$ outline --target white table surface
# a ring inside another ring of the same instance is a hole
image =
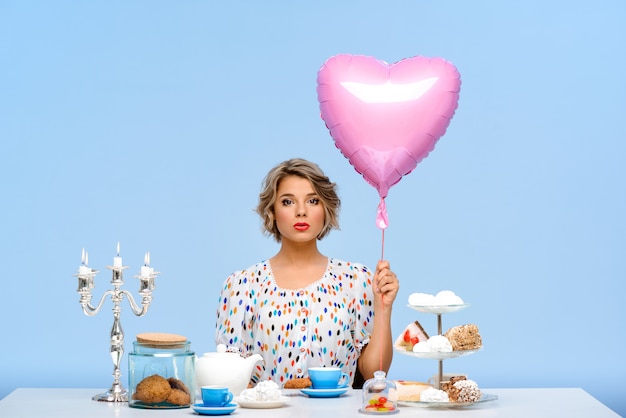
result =
[[[454,416],[454,418],[473,417],[488,417],[525,418],[555,417],[616,418],[617,414],[580,388],[533,388],[531,389],[482,389],[484,393],[498,395],[497,400],[459,409],[436,409],[400,406],[398,413],[388,416],[395,417],[441,418]],[[96,418],[150,417],[155,418],[199,416],[190,408],[166,410],[151,410],[131,408],[125,403],[112,403],[93,401],[92,396],[105,391],[97,389],[18,388],[0,401],[0,417],[5,418],[35,417]],[[240,407],[230,416],[240,418],[252,417],[257,418],[267,417],[278,418],[294,417],[299,418],[321,418],[366,417],[374,416],[358,413],[362,403],[361,390],[351,390],[340,398],[322,399],[309,398],[303,395],[290,395],[285,406],[275,409],[246,409]]]

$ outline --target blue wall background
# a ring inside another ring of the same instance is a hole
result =
[[[625,85],[626,4],[621,1],[341,1],[290,2],[224,1],[4,1],[0,2],[0,126],[1,238],[3,343],[0,347],[0,398],[18,387],[110,387],[112,366],[108,351],[112,319],[110,300],[95,318],[81,313],[75,276],[83,246],[89,253],[90,266],[100,270],[94,291],[97,298],[110,287],[108,271],[118,241],[128,270],[125,288],[137,294],[136,274],[147,250],[160,274],[148,316],[135,318],[124,301],[122,317],[127,349],[138,332],[157,331],[186,334],[197,353],[212,351],[217,291],[227,274],[274,254],[277,244],[262,235],[254,209],[262,177],[273,164],[296,155],[316,161],[341,186],[341,227],[321,243],[325,254],[374,265],[380,254],[381,233],[374,224],[378,196],[337,151],[320,117],[316,93],[316,73],[327,58],[340,53],[371,55],[391,63],[415,55],[442,57],[457,65],[463,81],[458,111],[433,153],[391,190],[387,203],[390,225],[385,234],[385,252],[403,285],[394,308],[394,334],[416,318],[431,332],[436,331],[436,318],[406,308],[409,293],[452,289],[472,305],[467,310],[444,316],[444,328],[470,322],[479,324],[485,348],[475,355],[445,362],[445,371],[466,373],[483,387],[581,387],[622,415],[626,415],[623,383],[626,309],[623,301],[625,261]],[[389,377],[425,381],[437,371],[437,363],[396,354]],[[126,357],[121,372],[127,377]]]

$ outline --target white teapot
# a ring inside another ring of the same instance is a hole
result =
[[[246,358],[242,357],[239,353],[226,352],[226,346],[222,344],[218,344],[216,352],[206,353],[201,357],[196,360],[195,367],[196,386],[199,390],[202,386],[211,385],[226,385],[234,396],[239,396],[242,391],[247,388],[254,367],[257,362],[264,360],[260,354],[254,354]]]

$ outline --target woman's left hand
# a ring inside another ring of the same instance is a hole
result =
[[[376,304],[383,303],[385,307],[391,306],[395,299],[399,289],[399,281],[396,275],[391,271],[389,262],[385,260],[382,260],[378,262],[374,278],[374,292]]]

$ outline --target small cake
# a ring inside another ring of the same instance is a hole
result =
[[[435,295],[435,304],[440,306],[459,305],[463,305],[464,301],[451,290],[442,290]]]
[[[481,399],[482,394],[475,381],[467,379],[465,376],[456,376],[451,378],[449,382],[443,382],[442,388],[448,395],[450,402],[457,402],[462,403],[475,402]]]
[[[410,306],[446,306],[463,305],[464,301],[451,290],[442,290],[435,295],[426,293],[416,292],[409,295],[408,302]]]
[[[262,382],[257,383],[255,387],[246,389],[243,390],[240,395],[241,398],[250,401],[275,401],[280,399],[281,395],[281,391],[279,387],[275,382],[270,380],[260,381]]]
[[[453,351],[472,350],[482,347],[482,340],[477,326],[473,324],[468,324],[460,326],[456,326],[449,329],[444,335],[451,343]]]
[[[414,306],[431,306],[435,304],[435,296],[431,294],[416,292],[409,295],[408,301],[409,305]]]
[[[453,351],[452,346],[447,337],[440,335],[436,335],[431,337],[427,340],[428,347],[430,352],[439,352],[444,353]],[[415,347],[414,350],[415,352]]]
[[[425,389],[420,396],[420,402],[448,402],[449,398],[448,394],[444,390],[440,390],[433,387]]]
[[[420,397],[422,392],[427,389],[433,387],[430,384],[422,382],[412,381],[397,380],[393,382],[396,384],[396,390],[397,400],[402,401],[420,401]]]
[[[417,344],[421,342],[425,342],[430,338],[418,321],[414,321],[408,325],[400,336],[396,340],[394,344],[397,348],[406,350],[407,351],[413,351],[413,347]]]

